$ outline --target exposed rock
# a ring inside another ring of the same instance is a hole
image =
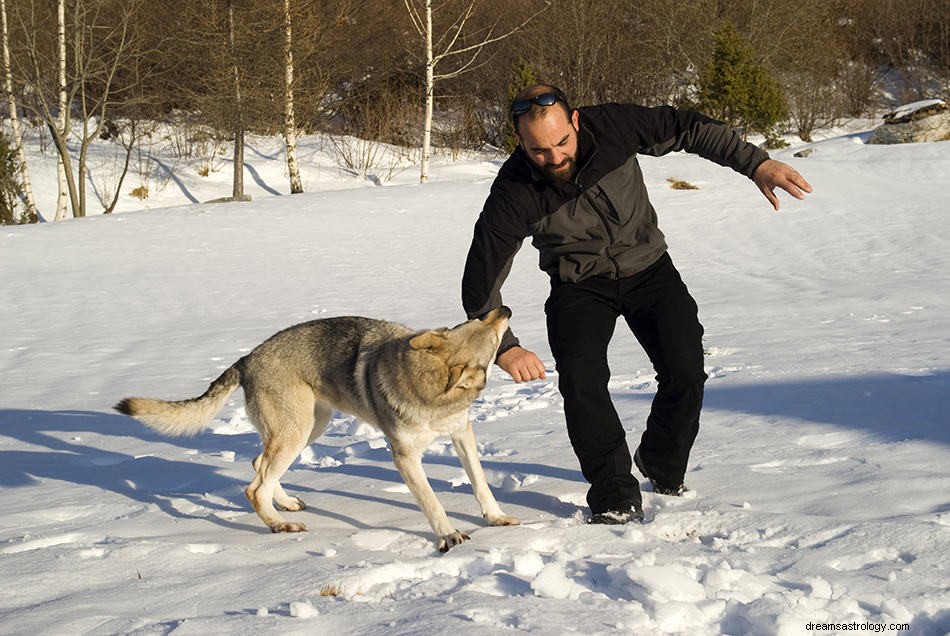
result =
[[[942,100],[936,99],[908,104],[884,115],[884,124],[873,131],[867,143],[872,144],[889,144],[943,141],[950,140],[950,106]]]

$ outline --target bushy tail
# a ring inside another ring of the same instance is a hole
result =
[[[240,371],[233,365],[212,382],[204,394],[199,397],[180,401],[165,401],[156,399],[133,397],[124,399],[114,406],[115,410],[135,418],[162,434],[172,436],[192,436],[206,428],[216,414],[220,411],[228,397],[240,384]]]

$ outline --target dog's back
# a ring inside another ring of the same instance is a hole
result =
[[[373,393],[373,370],[383,358],[388,363],[397,363],[392,359],[401,339],[407,340],[414,331],[400,324],[357,316],[344,316],[316,320],[296,325],[279,332],[261,344],[237,363],[246,397],[250,399],[263,393],[281,394],[288,388],[302,383],[312,390],[317,401],[340,411],[351,413],[372,424],[378,424],[379,415],[367,392]]]

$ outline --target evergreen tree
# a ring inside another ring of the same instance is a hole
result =
[[[505,150],[509,153],[513,152],[517,145],[517,140],[513,126],[507,108],[513,101],[518,94],[525,89],[538,83],[534,68],[530,63],[521,58],[514,68],[512,78],[507,87],[507,100],[505,118],[506,123]]]
[[[17,153],[5,134],[0,133],[0,225],[10,225],[28,223],[33,223],[37,221],[35,212],[28,209],[20,213],[19,208],[24,195],[20,175],[20,165]]]
[[[702,74],[699,95],[700,107],[710,115],[742,130],[744,137],[750,132],[760,132],[772,137],[774,127],[788,116],[788,108],[784,94],[779,84],[755,58],[754,50],[745,41],[732,23],[727,22],[715,32],[714,51]]]

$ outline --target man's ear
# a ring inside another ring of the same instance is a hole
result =
[[[572,112],[570,120],[575,131],[579,133],[579,111],[575,109]]]
[[[430,350],[439,348],[447,341],[444,333],[433,331],[428,331],[411,338],[409,343],[412,348],[418,350]]]

